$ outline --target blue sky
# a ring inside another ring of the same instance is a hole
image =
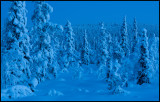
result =
[[[127,17],[127,21],[128,23],[132,23],[133,22],[133,18],[136,17],[137,18],[137,22],[141,24],[148,24],[159,25],[159,2],[157,1],[45,1],[47,2],[54,8],[53,12],[51,15],[51,21],[54,23],[62,24],[63,25],[65,24],[67,20],[70,20],[72,24],[94,24],[98,23],[102,21],[106,23],[122,23],[123,16],[126,15]],[[4,21],[7,16],[10,3],[9,1],[1,1],[1,23],[3,26],[4,22]],[[31,25],[31,17],[33,14],[34,7],[34,3],[31,1],[27,1],[26,3],[26,7],[28,10],[27,16],[28,18],[28,25]]]

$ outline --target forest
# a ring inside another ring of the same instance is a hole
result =
[[[97,24],[75,25],[68,20],[65,25],[55,24],[50,21],[50,15],[53,11],[53,7],[44,1],[34,1],[34,12],[31,19],[33,25],[30,27],[27,26],[27,10],[25,1],[11,1],[11,6],[8,13],[8,17],[4,27],[1,30],[1,99],[4,100],[20,99],[24,97],[32,96],[36,99],[41,99],[41,94],[34,96],[36,92],[43,93],[43,91],[37,91],[37,88],[42,89],[47,87],[47,83],[52,83],[44,93],[51,97],[50,100],[54,100],[54,97],[60,96],[62,101],[65,94],[61,89],[70,90],[67,94],[70,92],[72,97],[73,95],[82,95],[74,90],[77,90],[82,93],[83,88],[78,88],[84,85],[75,86],[72,92],[72,87],[60,87],[64,82],[64,85],[75,84],[79,82],[83,83],[94,84],[93,89],[95,88],[96,92],[104,95],[103,99],[109,95],[113,96],[120,95],[127,95],[132,93],[131,89],[134,90],[134,87],[139,87],[143,88],[151,86],[152,88],[156,87],[156,94],[155,99],[160,97],[157,94],[159,83],[159,28],[151,25],[139,24],[135,16],[132,24],[127,24],[127,16],[122,17],[122,24],[108,24],[104,22]],[[85,93],[90,94],[89,87],[91,87],[86,85]],[[103,87],[98,84],[104,85],[104,89],[100,90],[97,90]],[[58,88],[56,90],[50,89],[52,88]],[[81,99],[72,99],[76,101]],[[31,98],[27,100],[34,100]],[[64,100],[68,100],[65,97]],[[83,98],[82,100],[88,100]],[[108,100],[114,100],[113,98]],[[101,100],[100,98],[96,100]]]

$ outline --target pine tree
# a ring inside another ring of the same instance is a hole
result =
[[[81,55],[82,64],[88,65],[89,63],[89,50],[87,38],[87,34],[86,29],[83,36],[83,43]]]
[[[5,47],[2,56],[3,60],[2,61],[2,68],[1,72],[3,72],[2,75],[2,83],[4,83],[5,87],[20,84],[26,84],[27,86],[28,80],[30,77],[30,71],[29,67],[30,63],[29,42],[29,38],[27,34],[28,30],[26,28],[27,21],[26,14],[27,11],[25,7],[25,2],[23,1],[12,1],[11,7],[10,10],[9,15],[6,26],[5,33],[6,37],[4,47]]]
[[[99,78],[102,79],[106,78],[106,72],[107,68],[106,67],[106,63],[108,55],[107,46],[106,35],[107,35],[105,31],[107,29],[105,28],[104,27],[104,23],[102,23],[100,24],[101,28],[100,26],[100,32],[101,30],[99,37],[100,38],[99,41],[99,51],[98,55],[99,65],[99,71],[98,69]]]
[[[147,30],[144,28],[142,31],[141,35],[140,36],[141,40],[139,41],[141,41],[140,46],[140,56],[139,63],[140,67],[139,71],[138,75],[139,73],[137,84],[142,85],[140,84],[146,83],[150,83],[149,74],[149,58],[148,43]]]
[[[53,10],[53,8],[48,4],[43,1],[36,1],[35,4],[36,9],[35,7],[34,13],[32,17],[32,21],[34,26],[33,27],[33,32],[35,40],[32,46],[32,50],[33,50],[32,54],[33,60],[33,68],[32,73],[33,71],[33,76],[37,78],[39,82],[46,79],[46,78],[50,78],[49,75],[50,73],[55,76],[55,67],[53,63],[54,55],[53,49],[51,45],[51,41],[49,31],[50,25],[51,25],[49,21],[50,19],[49,12],[50,14]],[[33,38],[32,40],[34,40]]]

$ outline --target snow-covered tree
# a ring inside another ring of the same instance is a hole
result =
[[[107,36],[107,40],[106,38],[107,42],[107,46],[108,46],[107,50],[108,50],[107,63],[106,62],[107,66],[107,78],[109,78],[110,71],[112,66],[112,54],[113,50],[112,43],[112,38],[110,33],[108,31]]]
[[[131,51],[130,60],[129,58],[131,64],[129,69],[131,70],[127,70],[130,72],[129,76],[130,74],[129,80],[133,80],[132,81],[136,79],[137,77],[138,65],[137,67],[138,63],[138,62],[137,58],[138,60],[140,55],[139,48],[139,41],[140,43],[139,39],[138,28],[136,18],[134,18],[133,27],[131,31],[132,35],[131,38],[132,36],[131,43]]]
[[[121,38],[120,42],[121,40],[120,44],[124,52],[125,56],[129,56],[130,52],[128,46],[128,37],[127,26],[126,17],[125,15],[124,19],[121,29]]]
[[[32,68],[33,76],[37,78],[39,82],[46,79],[47,78],[49,78],[49,74],[54,75],[55,78],[55,66],[53,62],[54,62],[54,53],[53,49],[51,45],[51,40],[49,32],[50,29],[49,28],[51,24],[49,21],[50,19],[50,15],[49,15],[53,10],[53,8],[48,4],[43,1],[36,1],[35,4],[35,8],[33,16],[32,15],[33,29],[32,34],[35,35],[32,40],[36,39],[35,40],[32,46],[32,50],[33,64]]]
[[[64,28],[65,39],[63,43],[64,43],[64,58],[63,56],[64,69],[70,70],[68,71],[73,74],[70,75],[73,75],[73,78],[80,78],[81,76],[81,70],[82,72],[80,64],[81,63],[80,58],[80,53],[79,55],[78,51],[75,50],[75,35],[74,35],[72,27],[70,22],[68,20],[67,23]]]
[[[81,55],[81,58],[82,62],[81,60],[82,64],[88,65],[89,63],[89,48],[87,38],[87,34],[86,29],[83,36],[83,43]]]
[[[150,39],[149,52],[149,54],[150,64],[151,62],[150,66],[151,72],[151,76],[154,77],[157,72],[159,72],[158,68],[159,68],[158,62],[159,64],[159,57],[158,59],[159,55],[159,49],[157,41],[158,42],[157,36],[156,38],[155,33],[153,33],[153,35]]]
[[[68,20],[67,23],[64,28],[65,38],[65,43],[64,41],[65,45],[65,54],[64,58],[65,62],[64,63],[66,68],[71,67],[73,62],[77,61],[76,60],[76,56],[77,58],[75,51],[76,53],[75,48],[75,46],[74,35],[72,27],[70,22]]]
[[[130,70],[128,67],[129,65],[127,65],[131,63],[128,63],[128,58],[125,58],[124,56],[124,52],[120,45],[118,40],[116,36],[113,48],[113,60],[118,60],[118,63],[121,64],[121,68],[119,70],[120,73],[119,73],[121,77],[122,84],[121,87],[127,87],[128,85],[128,72],[126,72]],[[126,66],[127,66],[127,68],[125,68]]]
[[[98,56],[97,58],[98,53],[96,52],[98,51],[97,48],[98,50],[97,45],[97,40],[95,36],[93,39],[93,42],[91,39],[92,42],[89,42],[90,44],[90,48],[91,46],[89,53],[90,55],[89,54],[90,59],[89,57],[90,60],[90,63],[95,64],[96,63],[97,65]],[[91,44],[91,43],[92,43],[92,47]]]
[[[128,41],[128,37],[127,26],[126,17],[125,15],[124,19],[121,29],[121,36],[120,43],[121,47],[123,50],[124,54],[121,60],[121,66],[122,64],[121,71],[121,76],[122,80],[125,84],[126,88],[128,85],[128,81],[127,83],[128,77],[129,66],[126,65],[130,65],[126,63],[129,63],[130,49],[129,51]]]
[[[99,42],[99,50],[98,57],[99,65],[98,74],[100,79],[102,79],[106,78],[106,69],[107,71],[106,63],[108,55],[107,47],[107,43],[106,36],[107,35],[105,30],[107,29],[105,28],[104,27],[104,23],[100,23],[100,32],[99,39],[100,37]]]
[[[149,58],[148,43],[147,31],[145,28],[141,31],[143,32],[140,34],[140,56],[139,63],[140,67],[138,68],[140,68],[138,74],[138,79],[137,84],[142,85],[140,84],[146,83],[150,83],[149,74],[149,68],[150,70],[149,65]]]
[[[63,34],[63,27],[62,26],[57,24],[53,24],[50,22],[46,24],[45,28],[46,28],[49,35],[50,35],[51,43],[50,43],[53,50],[53,57],[52,61],[53,59],[52,65],[54,68],[54,72],[55,74],[59,72],[56,72],[59,70],[61,66],[59,65],[64,62],[61,61],[61,57],[63,56],[60,56],[60,54],[61,50],[64,50],[60,48],[62,47],[60,46],[63,44],[59,43],[62,41],[59,41],[64,39],[59,38],[61,37],[57,35]]]
[[[156,56],[159,56],[157,50],[156,40],[155,33],[153,33],[153,36],[151,40],[151,44],[149,48],[149,58],[151,63],[150,67],[151,65],[151,69],[152,77],[154,73],[155,75],[157,65],[156,62]]]
[[[131,53],[137,52],[138,51],[137,44],[138,43],[137,38],[138,30],[136,18],[134,18],[133,27],[132,31],[133,35],[132,45],[130,46],[132,46],[131,49]]]
[[[113,59],[117,59],[120,64],[122,61],[122,59],[124,55],[123,49],[121,47],[117,37],[113,40],[115,40],[113,44]]]
[[[60,44],[59,50],[57,55],[59,55],[58,60],[59,65],[61,70],[64,68],[66,68],[65,64],[64,63],[66,59],[64,59],[65,54],[64,50],[65,51],[64,45],[64,41],[62,41],[61,46]]]
[[[110,75],[108,81],[108,89],[110,90],[111,94],[121,94],[127,92],[125,90],[121,88],[122,83],[123,84],[120,74],[119,75],[118,71],[121,66],[116,58],[115,60],[114,58],[113,66],[111,70]]]
[[[25,2],[23,1],[12,1],[11,7],[10,8],[9,15],[6,26],[5,32],[4,34],[6,35],[5,39],[3,52],[5,52],[2,55],[2,71],[1,69],[2,75],[2,85],[4,82],[5,87],[12,85],[21,84],[27,84],[31,74],[30,71],[29,67],[30,63],[30,55],[29,46],[30,48],[29,42],[29,38],[27,34],[28,30],[26,28],[27,20],[26,15],[27,11],[25,7]]]

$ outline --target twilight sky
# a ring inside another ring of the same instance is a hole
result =
[[[63,25],[65,24],[67,20],[70,20],[73,25],[76,24],[94,24],[98,23],[102,21],[106,23],[122,23],[123,16],[127,15],[127,21],[128,23],[132,23],[133,22],[133,18],[136,17],[137,18],[137,22],[141,24],[148,24],[159,25],[159,2],[157,1],[45,1],[48,3],[53,7],[53,12],[51,15],[51,21],[54,23],[62,24]],[[8,10],[10,5],[10,2],[8,1],[1,1],[1,25],[3,25],[6,18],[8,14]],[[27,15],[28,19],[28,24],[29,26],[32,25],[31,21],[31,17],[33,14],[34,6],[34,2],[30,1],[26,1],[26,7],[28,11]]]

